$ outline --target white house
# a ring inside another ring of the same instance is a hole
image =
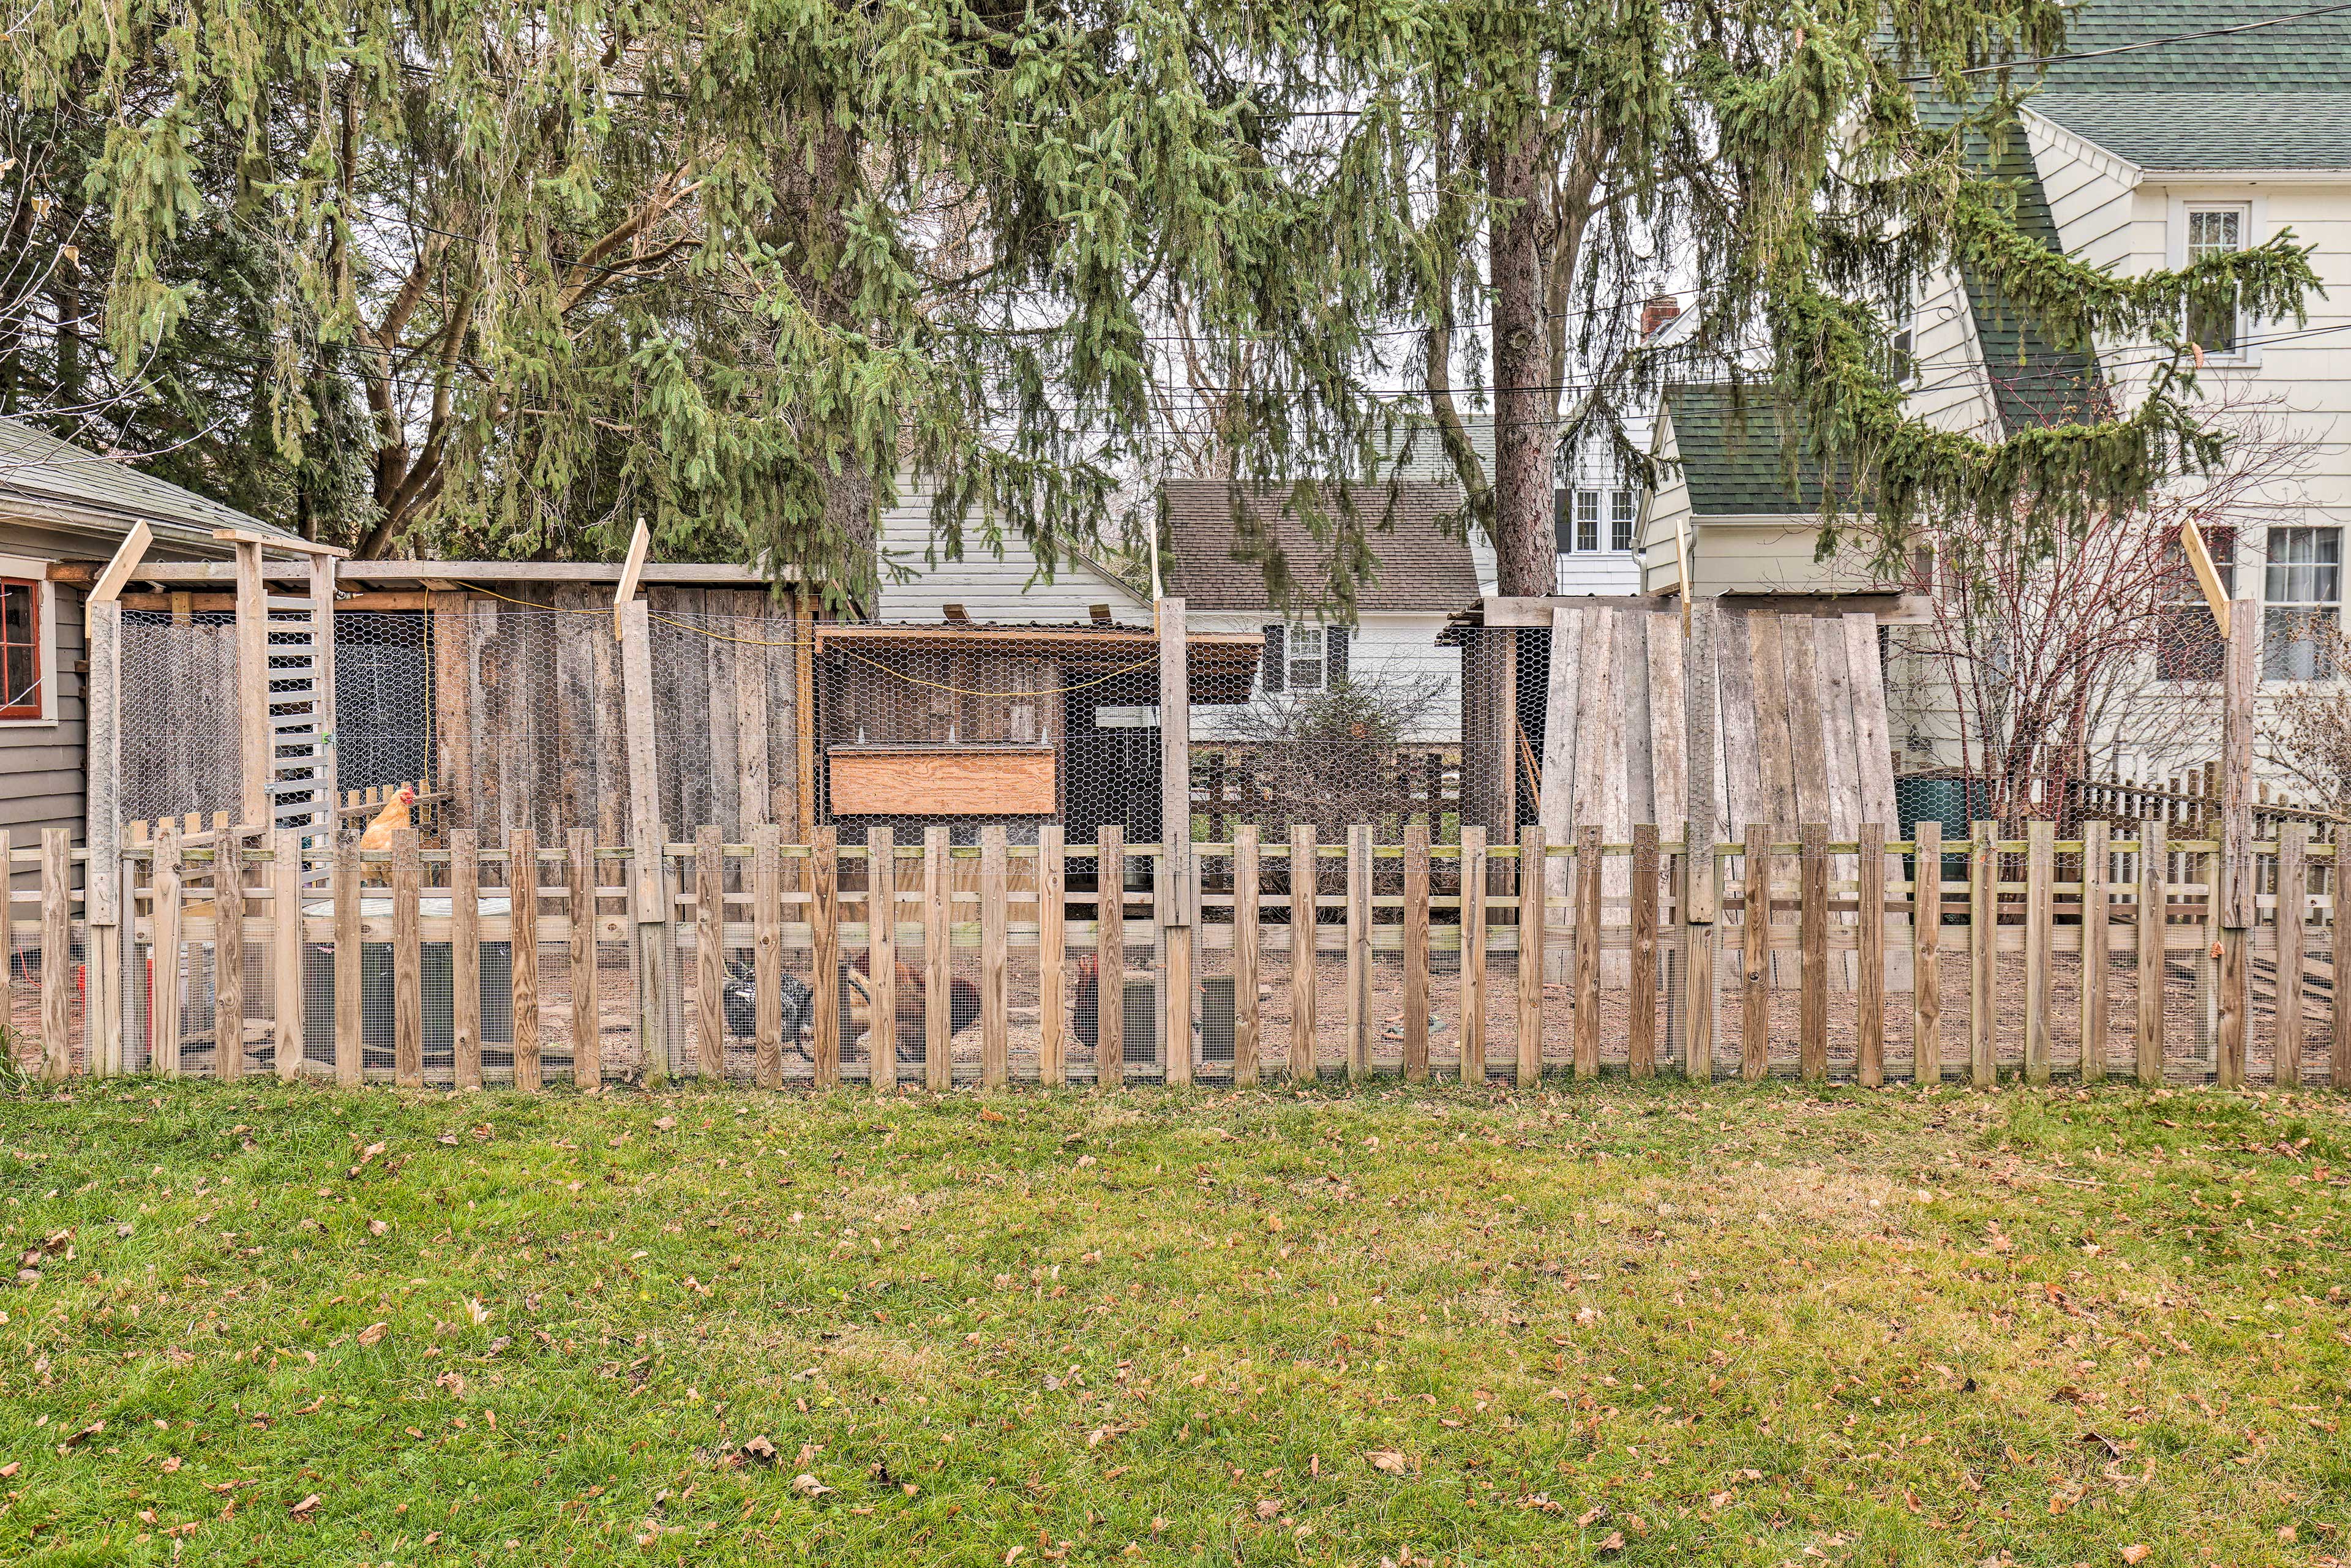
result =
[[[955,614],[972,622],[1008,624],[1081,624],[1105,620],[1114,624],[1150,625],[1153,614],[1148,596],[1130,585],[1107,566],[1083,553],[1047,570],[1018,528],[1007,528],[1000,541],[985,538],[976,519],[966,527],[962,558],[940,559],[928,488],[910,485],[881,517],[878,541],[883,568],[872,618],[883,622],[946,622]]]

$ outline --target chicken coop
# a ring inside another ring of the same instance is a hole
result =
[[[755,1074],[764,1023],[793,1071],[814,1072],[813,1037],[837,1035],[836,1061],[875,1073],[870,1038],[900,1037],[898,1067],[921,1074],[934,984],[954,1037],[977,1022],[983,904],[993,876],[1008,897],[1041,907],[1046,841],[1071,847],[1055,877],[1071,900],[1101,898],[1102,834],[1125,843],[1109,886],[1155,962],[1155,876],[1168,774],[1163,709],[1245,698],[1260,653],[1257,635],[1183,639],[1172,688],[1158,631],[1123,625],[870,624],[822,611],[816,594],[713,563],[357,562],[271,539],[239,543],[234,562],[91,562],[93,680],[115,697],[93,739],[89,864],[124,866],[89,946],[100,970],[120,968],[120,1013],[83,1047],[93,1061],[193,1072],[338,1072],[353,1040],[359,1076],[523,1083],[694,1071],[712,994],[719,1069]],[[899,898],[907,932],[860,930],[848,946],[819,939],[814,902],[821,880],[849,899]],[[774,973],[761,971],[759,843],[776,846]],[[945,971],[922,967],[925,878],[947,902]]]

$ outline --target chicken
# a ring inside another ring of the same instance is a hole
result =
[[[899,1061],[918,1062],[925,1061],[927,1007],[926,983],[919,968],[903,960],[895,963],[895,1040]],[[870,952],[861,952],[852,959],[847,977],[853,998],[851,1016],[852,1030],[871,1036],[872,1007]],[[951,1034],[962,1032],[978,1019],[981,1000],[976,985],[959,977],[950,979],[949,1017]]]
[[[414,789],[404,783],[398,788],[381,811],[369,824],[360,836],[360,848],[367,852],[388,852],[392,849],[395,832],[412,826],[411,808],[416,797]]]
[[[733,1037],[756,1038],[758,1016],[758,995],[755,966],[736,961],[726,966],[727,977],[721,990],[726,1033]],[[814,1013],[814,993],[809,985],[787,971],[778,976],[780,1039],[785,1046],[806,1059],[810,1054],[801,1043]]]
[[[1073,1031],[1088,1056],[1092,1056],[1100,1050],[1100,1021],[1098,961],[1093,955],[1080,957],[1075,967],[1075,981],[1073,996]]]

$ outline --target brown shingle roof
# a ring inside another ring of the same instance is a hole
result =
[[[1472,604],[1481,595],[1468,544],[1438,523],[1462,507],[1461,493],[1453,486],[1426,482],[1349,486],[1376,564],[1371,580],[1359,587],[1358,610],[1450,612]],[[1172,550],[1161,568],[1168,593],[1185,598],[1189,610],[1270,612],[1263,566],[1236,557],[1235,486],[1226,480],[1168,480],[1163,486]],[[1290,577],[1311,600],[1329,579],[1332,550],[1282,505],[1287,492],[1273,486],[1239,486],[1241,501],[1284,552]]]

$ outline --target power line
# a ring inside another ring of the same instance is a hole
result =
[[[1970,76],[2011,70],[2021,68],[2095,58],[2249,32],[2294,22],[2320,17],[2351,10],[2351,0],[2304,12],[2272,16],[2230,26],[2175,34],[2096,48],[2028,57],[1963,68],[1950,74]],[[1905,84],[1932,83],[1942,79],[1941,74],[1928,73],[1900,78]]]

